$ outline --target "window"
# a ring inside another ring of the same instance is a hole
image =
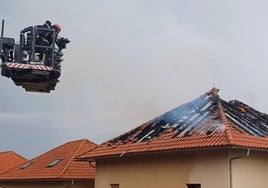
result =
[[[25,169],[34,163],[32,162],[34,161],[29,161],[29,162],[22,166],[20,169]]]
[[[110,188],[119,188],[119,184],[110,184]]]
[[[187,184],[187,188],[201,188],[201,184]]]
[[[57,159],[48,165],[47,167],[52,167],[56,165],[64,159],[62,158],[58,158],[60,159]]]

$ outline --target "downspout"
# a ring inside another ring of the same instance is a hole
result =
[[[66,186],[64,187],[67,188],[71,187],[74,183],[75,182],[74,179],[72,179],[70,184],[69,184]]]
[[[247,152],[246,154],[242,156],[238,156],[230,158],[229,161],[229,174],[230,184],[229,188],[233,188],[233,179],[232,174],[233,176],[232,172],[233,168],[232,170],[232,161],[238,159],[240,159],[248,157],[250,153],[250,149],[248,147]]]

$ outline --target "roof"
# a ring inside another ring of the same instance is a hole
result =
[[[218,94],[218,89],[214,88],[196,99],[167,112],[132,130],[115,138],[101,144],[96,148],[85,153],[79,158],[92,160],[99,158],[120,156],[130,154],[136,154],[140,153],[169,151],[186,149],[220,147],[240,147],[264,149],[268,149],[268,115],[264,114],[237,100],[227,102],[221,99]]]
[[[12,151],[7,151],[3,152],[0,152],[0,175],[5,172],[19,165],[21,165],[21,164],[26,162],[27,160],[27,159],[23,157]]]
[[[25,163],[5,173],[0,176],[0,180],[33,180],[38,179],[36,180],[45,179],[93,179],[95,172],[95,168],[89,165],[89,163],[84,161],[80,161],[74,160],[77,156],[97,146],[96,144],[84,139],[81,140],[79,140],[66,143],[47,152],[37,157],[32,159]]]

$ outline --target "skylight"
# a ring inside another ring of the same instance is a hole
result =
[[[57,159],[48,165],[47,167],[53,167],[59,163],[64,159],[62,158],[58,158],[60,159]]]
[[[22,166],[20,169],[25,169],[34,163],[32,162],[34,161],[29,161],[29,162]]]

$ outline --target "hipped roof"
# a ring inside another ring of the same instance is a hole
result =
[[[9,170],[14,168],[15,167],[22,164],[23,162],[24,164],[27,160],[27,159],[12,151],[6,151],[4,152],[0,152],[0,175],[5,172]]]
[[[159,116],[140,126],[104,143],[80,156],[81,159],[92,160],[105,157],[113,157],[131,154],[154,152],[170,151],[186,149],[221,147],[240,147],[260,149],[268,150],[268,115],[264,114],[237,100],[227,102],[221,99],[218,94],[219,89],[213,88],[198,98],[188,103],[182,105]]]

